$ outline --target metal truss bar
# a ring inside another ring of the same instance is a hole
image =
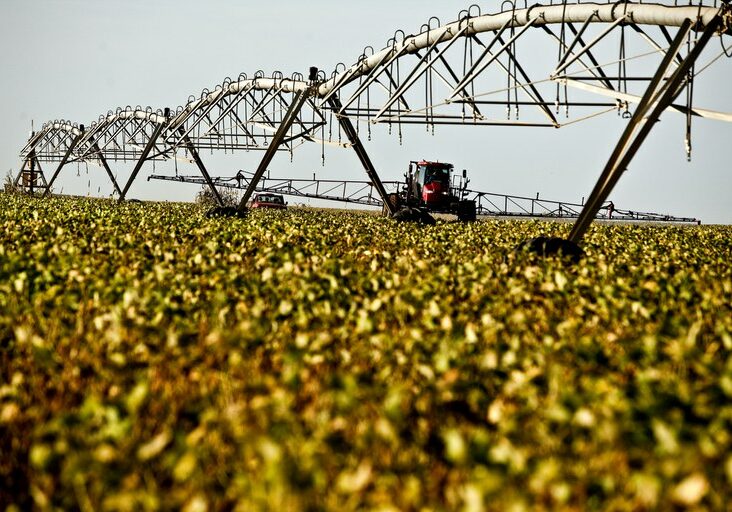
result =
[[[33,150],[31,150],[18,173],[13,183],[14,187],[17,187],[24,171],[23,170],[30,157],[31,159],[33,152]]]
[[[57,131],[50,136],[46,140],[40,148],[35,148],[36,155],[43,154],[46,149],[50,145],[54,144],[57,148],[70,139],[73,140],[73,136],[71,132],[64,132],[63,135]]]
[[[212,121],[208,114],[214,109],[220,99],[224,96],[224,89],[222,89],[212,98],[210,98],[210,104],[206,106],[202,112],[198,112],[198,109],[192,112],[192,116],[188,118],[193,117],[194,113],[197,117],[187,130],[182,134],[182,138],[187,138],[194,129],[201,124],[204,119],[208,119],[210,128],[213,128]]]
[[[82,143],[87,149],[80,153],[76,160],[83,160],[86,154],[90,152],[92,144],[89,142],[94,140],[97,133],[101,132],[101,127],[97,124],[93,124],[85,133],[85,137]]]
[[[526,93],[530,97],[535,100],[535,104],[538,104],[538,99],[532,96],[530,92],[526,90],[526,85],[535,85],[524,72],[524,78],[528,83],[519,85]],[[513,79],[518,83],[518,80],[514,73],[512,73],[508,66],[507,66],[499,60],[497,63],[509,77]],[[467,95],[467,93],[463,92],[463,100],[451,100],[451,102],[462,102],[471,97]],[[485,45],[474,35],[471,37],[481,46],[485,47]],[[475,105],[482,103],[474,98],[470,99]],[[557,127],[556,121],[554,120],[551,126]],[[505,100],[499,104],[506,105]],[[502,90],[505,91],[514,89],[512,88]],[[502,92],[502,91],[493,91],[493,93]],[[515,104],[517,102],[511,102]],[[481,118],[485,118],[482,115]],[[504,41],[500,38],[501,41]]]
[[[521,106],[556,106],[563,107],[567,106],[580,107],[617,107],[617,102],[596,102],[562,101],[558,102],[554,101],[545,101],[541,103],[537,101],[513,101],[511,104]],[[498,105],[503,106],[506,104],[505,100],[477,100],[474,102],[478,105]],[[560,83],[562,83],[564,79],[560,79]]]
[[[542,111],[556,127],[559,127],[560,125],[556,118],[549,108],[544,105],[545,101],[533,82],[529,77],[511,51],[507,47],[506,52],[513,63],[516,69],[522,76],[526,84],[520,84],[521,88],[529,94],[532,98],[538,102],[538,105]],[[531,93],[525,89],[527,84],[531,92]]]
[[[117,192],[118,196],[121,196],[122,192],[115,177],[110,168],[107,161],[96,142],[94,142],[93,145],[94,153],[98,158],[102,166],[105,170],[108,176],[112,182],[116,192]]]
[[[361,94],[375,81],[382,71],[386,73],[394,85],[397,85],[388,71],[388,67],[396,60],[406,53],[407,48],[403,47],[400,51],[396,52],[384,63],[384,62],[389,55],[387,52],[384,56],[372,69],[367,77],[359,87],[343,105],[344,109],[350,106],[357,98]],[[325,100],[320,104],[324,104],[326,100]],[[330,99],[329,95],[326,99]]]
[[[375,117],[377,118],[390,108],[417,80],[433,66],[437,59],[441,58],[444,54],[459,39],[457,38],[469,28],[467,24],[463,29],[450,40],[444,47],[440,49],[436,56],[429,63],[427,60],[441,40],[444,35],[448,30],[447,28],[427,50],[424,56],[421,57],[420,60],[401,85],[393,94]]]
[[[480,67],[483,60],[488,55],[490,55],[490,50],[495,44],[512,21],[512,19],[508,19],[498,30],[494,35],[493,39],[486,45],[483,51],[476,60],[463,78],[454,89],[449,99],[451,99],[464,90],[463,83],[466,87],[468,83],[468,77],[477,75],[495,59],[495,56],[492,56],[488,63],[484,66]]]
[[[349,118],[341,115],[337,115],[338,120],[345,133],[363,166],[370,180],[374,185],[379,195],[391,214],[396,213],[396,206],[391,203],[388,199],[388,195],[382,182],[376,170],[360,140],[354,127]],[[329,104],[334,111],[340,112],[342,106],[337,96],[332,96],[329,100]]]
[[[204,131],[203,136],[208,136],[213,135],[217,139],[221,139],[221,132],[218,128],[214,123],[209,111],[203,113],[199,118],[205,119],[208,123],[208,129]]]
[[[316,122],[313,115],[312,126],[308,127],[306,126],[306,122],[297,114],[292,124],[297,124],[300,130],[300,133],[284,139],[282,143],[288,143],[302,137],[315,130],[326,123],[323,116],[310,97],[308,97],[302,107],[309,105],[313,112],[320,117],[320,121]],[[283,107],[290,108],[288,102],[280,95],[277,99]]]
[[[280,88],[274,89],[274,88],[267,91],[261,100],[255,106],[253,103],[254,110],[249,114],[250,119],[254,118],[257,115],[272,102],[282,89]],[[265,112],[265,118],[269,120],[269,119]]]
[[[672,43],[672,38],[668,30],[665,26],[659,24],[659,28],[667,42],[670,46]],[[683,57],[679,54],[677,52],[676,59],[679,64],[683,61]]]
[[[265,130],[273,130],[276,134],[277,128],[274,127],[278,124],[274,119],[270,117],[264,109],[271,102],[284,91],[284,87],[279,87],[276,89],[270,89],[258,104],[255,103],[254,97],[251,105],[255,109],[249,114],[249,118],[246,122],[249,124],[253,124]],[[253,119],[254,116],[259,114],[261,111],[263,121],[270,123],[272,126],[267,126],[262,123],[257,124]],[[284,143],[287,148],[290,149],[288,144]],[[266,139],[266,134],[261,136]],[[283,118],[280,123],[285,119]]]
[[[633,29],[637,33],[645,40],[646,40],[651,47],[660,52],[664,52],[665,50],[645,31],[641,27],[634,23],[629,24]]]
[[[384,68],[384,73],[389,79],[391,87],[392,85],[395,89],[398,87],[398,83],[397,83],[389,69]],[[403,96],[400,101],[406,110],[410,110],[409,104]],[[390,94],[391,93],[389,89],[378,81],[377,82],[381,84],[383,89]]]
[[[296,95],[280,124],[255,173],[242,197],[238,207],[239,212],[246,212],[246,205],[255,189],[286,135],[308,98],[310,91],[298,91]]]
[[[214,184],[196,149],[187,136],[182,136],[185,145],[201,173],[204,179],[214,195],[216,201],[219,206],[224,206],[224,202]],[[183,127],[179,127],[179,132],[183,133]]]
[[[548,123],[530,122],[526,122],[506,120],[473,120],[467,123],[462,116],[455,115],[453,116],[436,116],[430,118],[430,124],[439,125],[445,125],[464,126],[468,123],[471,126],[509,126],[532,127],[546,127],[557,128],[554,124]],[[379,120],[378,124],[420,124],[424,125],[424,115],[411,115],[409,116],[399,116],[385,117]],[[351,116],[347,114],[342,117],[360,117],[358,116]]]
[[[587,66],[581,58],[579,61],[582,65],[591,75],[595,76],[597,80],[601,80],[612,90],[612,85],[608,79],[606,79],[605,74],[602,69],[596,61],[593,62],[594,67]],[[556,41],[561,45],[561,39],[547,26],[543,25],[541,28]],[[576,33],[576,30],[572,24],[569,23],[567,24],[574,33]],[[593,55],[589,52],[589,56],[592,60]],[[563,46],[566,48],[566,45]]]
[[[25,145],[21,151],[21,156],[27,156],[30,152],[40,141],[53,127],[44,127],[38,132],[32,133]]]
[[[679,31],[641,102],[612,155],[570,234],[569,240],[578,243],[591,223],[594,216],[608,196],[653,127],[660,115],[674,100],[681,92],[689,71],[712,36],[722,24],[722,17],[719,15],[712,19],[692,49],[670,78],[656,91],[666,72],[673,63],[674,55],[679,51],[691,26],[691,21],[687,18]],[[649,115],[645,115],[655,102],[655,107]],[[634,132],[639,125],[640,129],[633,140]]]
[[[46,190],[48,188],[48,184],[46,180],[39,160],[36,157],[36,165],[38,166],[38,170],[40,178],[43,184],[43,186]],[[31,191],[32,193],[32,189],[31,187]],[[32,188],[32,183],[31,186]]]
[[[349,79],[353,71],[349,70],[345,73],[344,73],[342,77],[334,83],[333,87],[321,100],[321,106],[325,105],[325,104],[330,97],[338,92],[342,85]],[[382,62],[388,58],[388,53],[386,53],[376,66],[372,69],[369,75],[370,76],[375,73],[378,68],[382,63]]]
[[[616,20],[597,36],[587,44],[583,46],[581,50],[571,58],[555,69],[551,74],[551,76],[556,76],[572,64],[577,61],[577,59],[586,53],[598,43],[618,25],[627,19],[627,15],[624,15]],[[581,34],[578,34],[576,38],[580,38]]]
[[[530,28],[531,28],[538,18],[533,18],[506,42],[502,46],[502,47],[485,62],[481,64],[477,70],[467,75],[450,95],[450,99],[454,98],[476,79],[479,74],[484,70],[502,54],[505,51],[509,48],[511,44],[515,41]],[[496,35],[496,39],[502,40],[500,32]],[[484,53],[488,52],[491,45],[489,45]]]
[[[256,147],[257,143],[256,136],[249,130],[244,121],[240,117],[236,111],[232,111],[230,114],[236,122],[237,126],[241,128],[244,133],[243,135],[247,141],[247,147],[249,144],[249,139]],[[237,140],[241,135],[236,134]]]
[[[50,133],[48,137],[43,138],[39,140],[40,147],[35,147],[34,150],[36,154],[41,153],[50,145],[54,142],[57,138],[60,144],[60,136],[57,131],[52,133]]]
[[[124,201],[125,197],[137,175],[141,169],[148,156],[154,147],[157,139],[168,125],[165,123],[159,123],[156,127],[148,142],[138,160],[119,198],[119,202]],[[166,118],[168,117],[170,112],[167,107],[164,114]]]
[[[234,113],[232,112],[245,97],[247,92],[249,91],[249,88],[244,88],[245,94],[240,94],[229,104],[225,108],[213,124],[217,125],[228,115]],[[245,126],[240,125],[241,121],[236,115],[239,126],[249,135],[249,133]],[[226,97],[227,96],[223,96],[219,101],[223,102]]]
[[[124,120],[118,128],[114,132],[111,136],[105,136],[105,133],[108,133],[109,129],[113,128],[114,124],[109,124],[103,129],[100,138],[104,137],[106,139],[104,143],[100,148],[100,151],[105,151],[107,147],[115,140],[117,136],[134,118],[124,118]],[[85,158],[91,150],[91,148],[79,157],[82,159]],[[97,143],[98,145],[99,138],[97,138]]]
[[[286,178],[282,179],[263,177],[255,191],[277,193],[291,196],[359,204],[378,207],[382,206],[381,200],[373,195],[374,186],[372,182],[366,181],[341,180],[293,179]],[[230,178],[213,178],[215,184],[220,187],[236,189],[246,189],[250,183],[249,179],[236,177]],[[150,175],[147,180],[158,180],[191,183],[202,185],[206,183],[200,176],[178,176]],[[384,186],[396,191],[402,183],[394,181],[384,181]]]
[[[638,104],[642,98],[639,96],[618,91],[610,91],[603,87],[585,83],[578,82],[576,78],[566,79],[568,78],[559,78],[555,80],[561,84],[603,96],[613,98],[630,103]],[[693,116],[727,122],[732,122],[732,113],[719,112],[695,107],[690,108],[684,105],[674,104],[668,106],[669,110],[684,114],[690,113]]]
[[[571,23],[568,24],[575,35],[574,39],[572,41],[565,51],[557,65],[557,69],[564,64],[569,56],[571,55],[574,48],[581,39],[582,36],[596,14],[596,11],[584,22],[579,31],[575,32]]]
[[[377,207],[383,207],[382,201],[373,194],[374,184],[368,181],[271,178],[263,177],[255,192],[268,192],[291,196],[349,203]],[[530,197],[516,196],[465,189],[466,198],[474,200],[480,215],[539,218],[577,218],[583,204]],[[612,217],[608,212],[598,213],[596,218],[608,221],[636,220],[666,222],[696,223],[698,219],[629,210],[614,209]],[[234,177],[223,178],[219,177],[213,178],[215,184],[220,187],[235,189],[245,189],[250,181],[240,172]],[[182,176],[150,175],[147,180],[160,180],[205,185],[205,180],[199,176]],[[407,183],[396,181],[383,181],[384,186],[398,193],[399,187],[405,187]]]
[[[555,24],[584,22],[587,18],[597,13],[594,21],[600,23],[610,23],[616,21],[619,17],[630,18],[639,25],[655,25],[678,26],[687,18],[699,19],[699,25],[703,26],[717,14],[718,9],[713,7],[681,6],[668,6],[656,4],[636,3],[625,3],[623,9],[617,9],[618,2],[598,3],[581,3],[568,6],[560,2],[554,5],[532,5],[525,8],[478,16],[470,19],[472,27],[470,34],[494,32],[507,22],[513,27],[525,26],[532,19],[541,19],[540,26]],[[383,53],[392,53],[406,47],[409,52],[413,53],[429,46],[438,33],[442,32],[444,25],[417,35],[409,37],[394,47],[385,48],[345,70],[319,86],[318,93],[321,97],[328,93],[335,83],[339,82],[345,73],[350,73],[349,83],[369,72],[383,57]],[[459,30],[462,19],[447,25],[455,31]],[[725,33],[732,33],[732,28],[725,28]]]
[[[34,162],[37,161],[35,150],[31,149],[26,157],[23,162],[14,182],[14,186],[18,186],[23,175],[26,171],[26,167],[29,166],[32,174],[34,171]]]
[[[466,103],[472,107],[474,117],[483,117],[482,114],[478,108],[476,103],[466,92],[461,92],[462,100],[456,100],[456,102],[461,102]],[[459,78],[442,54],[439,58],[456,85],[459,81]],[[454,84],[450,83],[438,70],[434,70],[437,74],[448,87],[453,88]]]
[[[614,90],[611,82],[607,78],[606,74],[595,57],[592,52],[588,50],[586,53],[598,75],[602,78],[606,85],[609,89]],[[580,58],[577,62],[581,62],[584,68],[589,69]],[[570,24],[569,26],[570,30],[574,32],[574,26]],[[583,46],[585,45],[584,41],[580,37],[580,42]],[[595,74],[591,71],[590,71],[593,75]]]
[[[58,166],[47,185],[45,190],[43,194],[43,197],[47,196],[50,192],[52,186],[59,174],[62,169],[68,161],[72,153],[84,135],[84,127],[82,124],[80,127],[80,132],[72,141],[69,145],[63,157]]]

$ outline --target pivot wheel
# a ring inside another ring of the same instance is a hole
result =
[[[471,222],[476,220],[476,206],[475,201],[469,200],[463,200],[458,203],[457,214],[458,220],[462,222]]]
[[[437,222],[426,210],[419,208],[404,207],[398,211],[393,215],[393,219],[399,222],[412,222],[427,225],[433,225]]]

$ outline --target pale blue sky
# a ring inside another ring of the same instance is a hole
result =
[[[59,118],[89,124],[107,110],[126,105],[178,106],[205,87],[212,88],[225,77],[258,71],[306,72],[312,64],[330,72],[338,62],[353,63],[367,44],[380,49],[397,28],[412,34],[431,16],[438,16],[443,22],[452,21],[468,3],[419,1],[415,0],[355,2],[318,0],[314,1],[251,2],[228,0],[0,0],[0,164],[3,174],[19,165],[18,154],[28,135],[32,119],[38,128],[44,121]],[[408,131],[403,145],[380,127],[366,146],[385,180],[400,178],[409,160],[422,158],[446,160],[471,172],[473,188],[488,191],[575,201],[588,194],[624,125],[614,114],[561,130],[502,128],[441,128],[433,138],[420,128]],[[732,171],[729,158],[732,124],[695,119],[693,162],[685,162],[683,116],[665,115],[611,196],[617,207],[697,217],[708,223],[732,223]],[[316,147],[296,153],[292,164],[287,156],[278,155],[270,167],[273,175],[296,177],[307,176],[365,178],[352,151],[328,150],[325,168],[320,166],[320,149]],[[696,105],[732,113],[732,59],[720,59],[697,88]],[[191,201],[197,187],[143,181],[152,169],[146,166],[142,178],[132,187],[133,197]],[[64,192],[106,194],[111,190],[98,168],[90,168],[91,177],[74,165],[58,183]],[[253,169],[260,155],[249,153],[226,160],[203,155],[214,175],[232,175],[239,169]],[[496,10],[501,2],[480,2],[484,12]],[[123,165],[118,169],[121,177],[129,171]]]

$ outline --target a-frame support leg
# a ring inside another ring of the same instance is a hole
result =
[[[14,181],[14,187],[25,187],[22,181],[24,175],[28,175],[28,191],[32,196],[36,190],[34,190],[35,184],[36,176],[40,176],[43,183],[43,187],[47,187],[47,185],[40,162],[34,150],[32,149],[24,161]]]
[[[84,135],[84,127],[82,124],[80,127],[80,133],[73,139],[59,164],[55,171],[50,180],[47,184],[44,192],[43,197],[47,196],[50,192],[51,188],[58,176],[62,169],[68,161],[73,151],[76,147]]]
[[[26,159],[21,166],[21,168],[17,174],[13,184],[15,188],[16,187],[18,186],[21,180],[24,170],[26,166],[30,159]]]
[[[688,73],[713,34],[718,30],[722,22],[722,17],[718,14],[707,26],[695,45],[668,80],[663,80],[691,27],[691,20],[685,20],[648,87],[635,112],[619,141],[571,231],[569,241],[575,244],[579,243],[601,207],[643,143],[661,114],[676,98],[681,92]]]
[[[290,105],[261,161],[254,175],[250,181],[239,204],[237,209],[239,213],[244,213],[247,209],[246,205],[262,177],[288,132],[308,98],[310,94],[309,90],[298,92]]]
[[[369,178],[379,194],[384,204],[392,215],[396,212],[396,206],[389,201],[387,192],[368,154],[363,146],[351,121],[348,117],[336,114],[342,109],[342,105],[337,95],[333,95],[327,100],[333,110],[351,145],[355,151]]]
[[[119,198],[120,202],[124,201],[127,193],[153,148],[162,131],[166,128],[168,123],[167,120],[170,112],[168,108],[166,108],[164,113],[166,121],[159,123],[156,127],[135,166]]]
[[[107,161],[97,143],[95,142],[92,147],[93,152],[98,158],[102,166],[105,170],[113,184],[118,196],[122,196],[122,192]]]
[[[214,184],[195,147],[187,136],[183,127],[181,125],[179,132],[183,137],[184,145],[185,143],[187,149],[193,158],[203,177],[210,188],[218,205],[223,208],[224,202]]]

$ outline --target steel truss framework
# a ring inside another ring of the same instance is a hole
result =
[[[261,178],[254,192],[274,193],[308,199],[317,199],[355,204],[380,208],[384,209],[384,204],[371,181],[320,179],[271,178],[266,176]],[[549,218],[577,219],[585,204],[551,200],[537,197],[529,197],[463,189],[463,199],[475,201],[477,215],[500,217]],[[671,215],[611,208],[606,205],[598,211],[595,218],[607,220],[688,223],[700,223],[697,218],[671,216]],[[233,177],[213,177],[214,185],[219,188],[246,190],[251,182],[252,174],[241,171]],[[148,180],[156,180],[203,185],[207,184],[205,180],[199,176],[185,175],[153,175],[148,176]],[[395,181],[383,181],[383,185],[388,192],[397,193],[407,185],[403,182]]]
[[[329,75],[311,71],[311,76],[255,73],[228,80],[171,111],[127,107],[109,113],[87,127],[64,121],[48,122],[30,139],[22,151],[24,182],[35,176],[41,162],[59,162],[51,179],[39,188],[48,192],[64,166],[73,162],[95,162],[104,168],[122,200],[146,161],[184,159],[197,165],[203,178],[221,201],[214,183],[199,154],[204,150],[228,152],[262,150],[264,154],[239,208],[243,208],[277,151],[291,151],[307,141],[353,148],[381,199],[387,192],[359,137],[374,124],[386,124],[401,137],[403,125],[418,124],[433,132],[438,125],[562,127],[604,114],[617,113],[630,121],[570,235],[574,242],[580,239],[661,114],[668,110],[686,116],[686,152],[691,153],[691,129],[694,116],[732,122],[732,114],[700,108],[694,104],[693,85],[710,65],[725,55],[732,56],[721,36],[732,34],[732,11],[727,1],[704,0],[693,5],[621,2],[608,3],[553,1],[544,5],[523,6],[506,1],[499,12],[483,14],[476,5],[461,12],[455,22],[444,24],[432,17],[415,35],[397,31],[381,51],[368,47],[351,67],[339,66]],[[117,183],[108,162],[133,161],[135,166],[123,188]],[[715,37],[722,45],[715,52],[708,43]]]

